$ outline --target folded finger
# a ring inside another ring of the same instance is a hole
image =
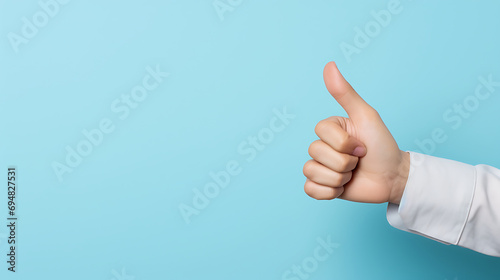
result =
[[[318,184],[308,179],[305,184],[304,186],[304,190],[309,196],[318,200],[329,200],[334,199],[341,195],[343,193],[344,189],[343,187],[335,188],[330,187]]]
[[[350,181],[352,177],[352,172],[339,173],[332,170],[314,160],[310,160],[305,163],[303,170],[304,175],[309,179],[314,182],[318,184],[333,187],[341,187]]]
[[[317,140],[312,143],[309,148],[309,154],[313,159],[332,170],[338,172],[342,173],[352,171],[356,166],[359,158],[348,154],[341,153],[333,149],[327,144],[321,140]]]

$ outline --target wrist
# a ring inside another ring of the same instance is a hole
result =
[[[400,163],[398,167],[397,174],[394,184],[391,191],[390,198],[388,202],[396,204],[400,204],[401,199],[405,189],[408,179],[410,167],[410,155],[408,152],[400,151],[401,157]]]

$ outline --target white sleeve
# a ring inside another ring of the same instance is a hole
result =
[[[396,228],[428,237],[446,244],[454,244],[474,250],[484,254],[500,257],[500,170],[486,165],[480,165],[474,166],[454,161],[416,153],[410,151],[410,172],[400,205],[388,203],[387,218],[390,224]]]

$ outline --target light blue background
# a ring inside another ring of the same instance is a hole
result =
[[[326,91],[321,77],[324,64],[333,59],[357,91],[379,111],[402,149],[416,150],[415,140],[427,138],[434,128],[442,127],[450,138],[432,154],[473,164],[485,163],[499,167],[500,137],[499,116],[500,90],[493,94],[455,131],[441,114],[473,93],[480,76],[493,75],[493,80],[500,80],[500,4],[496,1],[401,1],[403,11],[348,63],[339,46],[341,42],[353,44],[355,26],[363,28],[372,18],[369,11],[385,9],[389,1],[244,1],[220,20],[211,1],[70,1],[16,54],[7,37],[10,32],[21,33],[22,17],[30,17],[40,9],[36,1],[0,1],[0,63],[1,173],[11,164],[19,168],[18,213],[18,273],[9,273],[6,264],[6,190],[2,188],[0,199],[0,274],[2,279],[118,279],[123,269],[137,279],[281,279],[284,272],[313,254],[317,238],[329,236],[340,246],[311,274],[309,279],[500,279],[500,260],[458,247],[448,246],[389,227],[385,215],[386,205],[366,205],[340,201],[314,201],[303,192],[302,164],[308,159],[307,146],[316,138],[312,129],[318,121],[331,115],[346,115]],[[50,167],[53,161],[63,162],[66,144],[74,147],[82,138],[81,129],[94,129],[102,118],[111,118],[117,127],[61,184]],[[243,171],[187,226],[178,209],[180,203],[191,204],[194,188],[202,189],[210,180],[209,172],[222,170],[230,159],[240,162]],[[141,82],[146,67],[158,65],[171,75],[123,122],[109,110],[111,102]],[[297,117],[250,163],[237,151],[238,145],[267,126],[275,109],[285,108]]]

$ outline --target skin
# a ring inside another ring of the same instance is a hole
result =
[[[410,163],[409,153],[400,150],[391,133],[385,125],[377,111],[367,104],[343,77],[334,62],[329,62],[325,67],[323,73],[325,84],[329,92],[348,114],[348,118],[336,116],[330,117],[319,122],[314,129],[320,139],[313,142],[310,146],[308,151],[312,159],[306,162],[303,169],[304,174],[307,178],[304,188],[305,192],[313,198],[320,200],[328,200],[339,198],[355,202],[374,203],[383,203],[388,202],[399,204],[408,178]]]

